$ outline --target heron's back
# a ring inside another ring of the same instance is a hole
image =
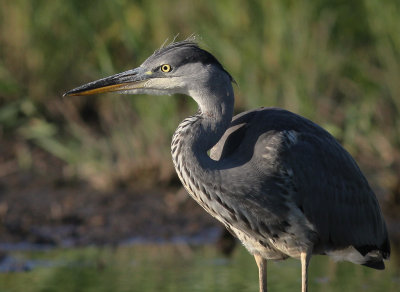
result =
[[[232,160],[239,161],[248,168],[254,166],[253,173],[265,181],[260,192],[251,194],[252,202],[267,210],[266,215],[274,212],[281,213],[280,201],[292,208],[312,224],[316,234],[311,233],[305,236],[313,242],[314,253],[331,253],[353,248],[363,257],[363,261],[352,258],[354,251],[345,252],[344,259],[363,264],[376,268],[383,268],[382,258],[389,258],[390,247],[385,223],[377,200],[367,181],[354,160],[329,133],[311,121],[285,110],[272,108],[262,108],[257,110],[245,112],[234,117],[230,127],[211,151],[211,157],[225,164]],[[270,187],[271,183],[284,186],[277,190]],[[275,200],[276,207],[271,206]],[[253,221],[260,221],[258,217]]]

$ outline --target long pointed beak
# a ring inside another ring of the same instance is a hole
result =
[[[89,95],[108,92],[125,91],[143,88],[143,86],[146,81],[151,74],[150,72],[145,73],[142,67],[137,68],[120,73],[104,78],[82,85],[67,92],[62,95],[65,96],[74,96]]]

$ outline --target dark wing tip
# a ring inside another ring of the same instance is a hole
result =
[[[385,242],[384,243],[381,247],[381,251],[384,259],[389,259],[391,251],[390,243],[389,238],[386,238]]]
[[[385,268],[384,262],[382,260],[378,261],[371,260],[369,261],[368,261],[362,264],[363,265],[367,267],[379,270],[384,270]]]

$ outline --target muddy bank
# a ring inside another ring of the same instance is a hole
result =
[[[81,185],[77,186],[50,187],[46,184],[38,185],[2,187],[0,198],[0,243],[10,243],[25,242],[63,246],[70,245],[107,244],[117,244],[134,240],[169,240],[183,237],[194,238],[202,233],[205,238],[214,236],[222,230],[219,224],[200,207],[179,187],[171,187],[160,189],[155,188],[149,189],[130,188],[106,192],[97,191]]]
[[[180,185],[176,183],[161,187],[137,187],[130,185],[110,191],[101,191],[95,190],[84,183],[55,183],[54,179],[29,180],[24,181],[20,176],[17,180],[0,181],[0,252],[12,248],[24,247],[24,244],[38,244],[43,246],[115,245],[149,241],[154,242],[172,241],[199,242],[217,242],[224,253],[229,254],[234,246],[232,238],[218,222],[208,214],[190,198]],[[398,207],[381,200],[392,243],[396,245],[400,245],[400,224]],[[385,197],[377,195],[381,199]]]

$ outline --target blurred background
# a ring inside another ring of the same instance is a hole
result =
[[[69,246],[93,244],[117,244],[142,240],[165,240],[180,238],[210,241],[221,240],[222,228],[190,200],[181,189],[170,158],[170,139],[181,119],[196,111],[196,104],[189,98],[181,96],[129,96],[107,95],[61,98],[64,92],[81,84],[136,67],[165,42],[184,39],[195,34],[202,47],[214,54],[235,79],[236,112],[263,106],[281,107],[302,115],[321,125],[337,138],[356,159],[373,187],[384,211],[393,243],[399,243],[400,164],[400,2],[395,0],[321,0],[307,1],[215,0],[195,1],[174,0],[162,1],[105,1],[72,0],[68,1],[16,0],[0,2],[0,239],[8,247],[21,242],[57,246]]]

